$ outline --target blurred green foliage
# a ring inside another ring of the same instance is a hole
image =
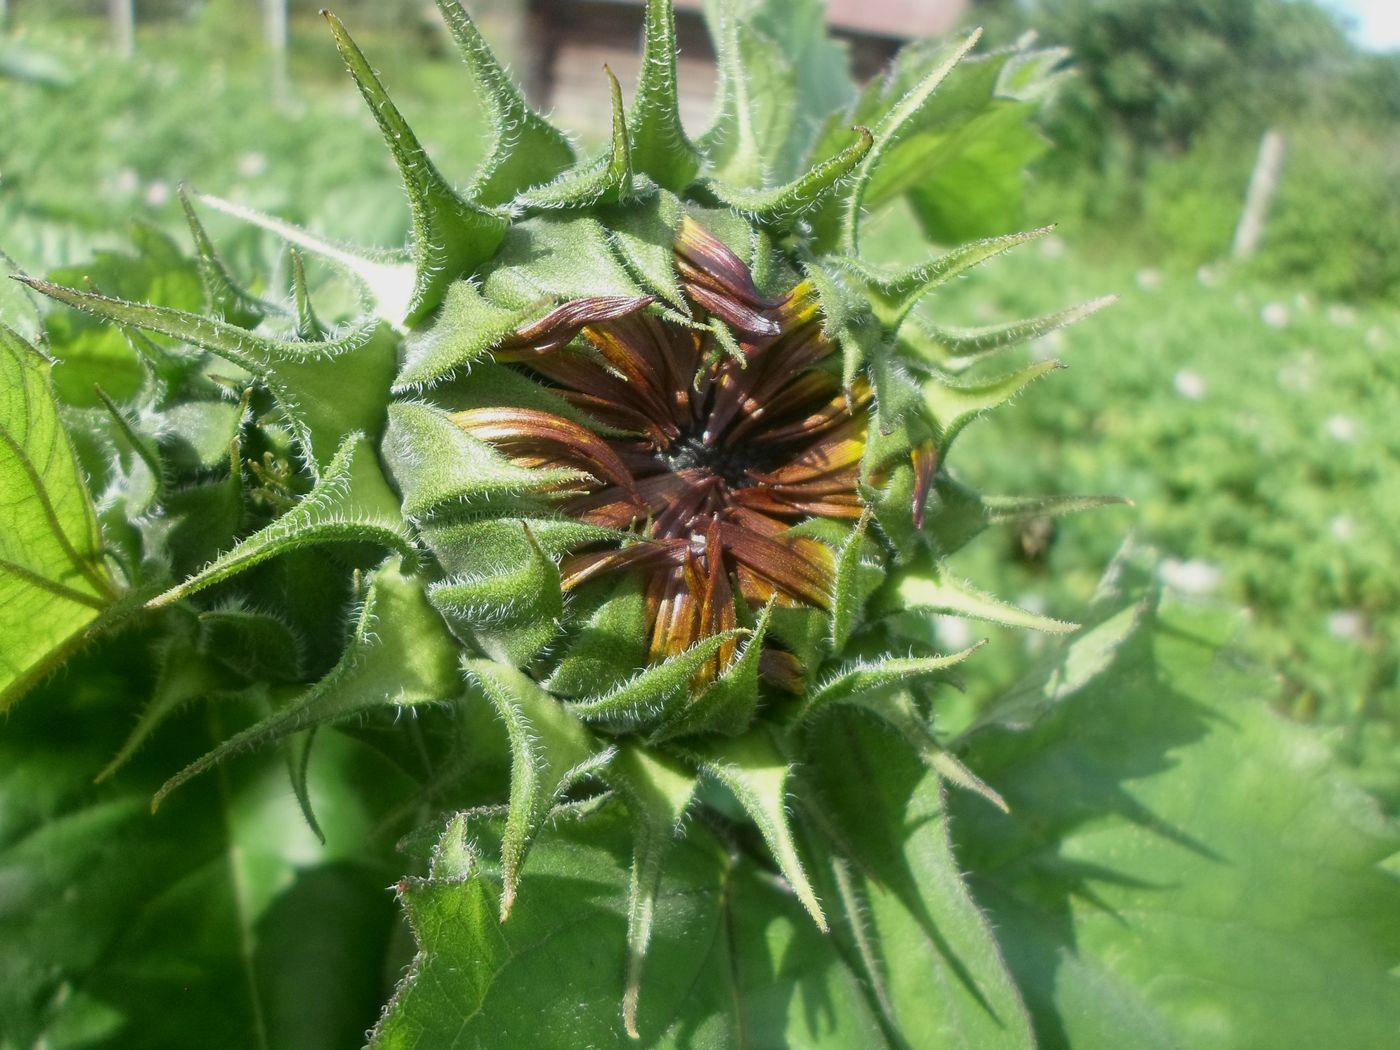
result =
[[[1082,254],[1048,277],[1045,261],[1028,253],[996,261],[975,281],[954,288],[931,309],[940,319],[976,323],[1030,314],[1116,287],[1123,299],[1098,319],[1043,339],[1029,354],[1062,358],[1072,370],[1067,382],[1029,391],[1010,409],[968,431],[958,468],[987,492],[1114,493],[1131,497],[1137,506],[1004,532],[1004,541],[967,549],[962,572],[974,580],[999,575],[998,589],[1057,616],[1075,617],[1122,532],[1131,529],[1164,553],[1161,581],[1198,602],[1236,604],[1249,610],[1249,624],[1237,640],[1242,650],[1275,673],[1275,704],[1292,717],[1339,727],[1340,742],[1364,783],[1400,806],[1400,632],[1400,581],[1393,570],[1400,558],[1393,522],[1400,513],[1400,442],[1395,429],[1400,318],[1392,308],[1353,309],[1206,268],[1195,274],[1125,269],[1120,262],[1096,265]],[[973,694],[1004,689],[1022,674],[1040,642],[1007,632],[996,640],[1003,658],[977,663],[969,672],[991,676]],[[1066,247],[1052,239],[1051,254]]]
[[[991,3],[976,13],[990,17],[993,36],[1009,37],[1030,25],[1048,43],[1068,46],[1075,70],[1046,116],[1044,131],[1057,145],[1038,167],[1041,189],[1036,217],[1046,221],[1083,217],[1089,236],[1120,244],[1124,226],[1139,228],[1130,248],[1159,264],[1193,267],[1226,256],[1239,217],[1259,138],[1270,126],[1282,130],[1289,141],[1281,182],[1253,268],[1261,276],[1306,284],[1328,296],[1357,301],[1400,297],[1400,55],[1364,55],[1349,42],[1334,14],[1310,0],[1041,0],[1030,4]]]

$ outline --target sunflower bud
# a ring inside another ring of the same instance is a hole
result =
[[[265,450],[279,515],[255,508],[200,558],[173,560],[153,531],[139,564],[164,564],[175,574],[148,605],[213,609],[211,593],[240,595],[258,609],[298,597],[248,570],[318,544],[373,544],[384,556],[341,581],[355,625],[335,665],[253,726],[173,778],[166,791],[236,752],[385,705],[490,705],[505,727],[513,764],[501,846],[502,919],[524,887],[529,851],[557,806],[604,785],[637,828],[625,1021],[634,1030],[650,909],[673,830],[700,802],[694,784],[702,774],[729,788],[812,920],[826,924],[794,834],[787,786],[812,719],[845,704],[886,719],[941,775],[1000,799],[936,745],[926,719],[928,692],[973,650],[944,654],[905,629],[909,612],[947,613],[1059,632],[1073,627],[1000,602],[948,574],[943,560],[992,521],[1088,506],[1079,500],[985,500],[945,472],[951,446],[965,425],[1056,366],[1053,361],[983,379],[962,374],[994,353],[1098,309],[1103,301],[1014,325],[969,332],[910,317],[937,287],[1036,233],[979,239],[905,271],[874,266],[860,251],[863,216],[891,192],[881,173],[976,35],[936,55],[899,92],[877,85],[811,137],[803,165],[783,174],[783,151],[756,139],[755,100],[730,24],[718,34],[725,87],[715,130],[693,142],[679,123],[670,2],[649,1],[642,79],[629,114],[609,73],[613,136],[600,157],[577,160],[567,138],[524,102],[455,0],[437,0],[484,99],[494,134],[480,173],[461,193],[434,166],[344,27],[329,15],[333,35],[403,174],[412,215],[412,242],[396,256],[359,252],[226,202],[209,201],[347,269],[365,287],[365,315],[331,332],[316,318],[297,257],[294,318],[235,289],[200,229],[211,316],[153,307],[35,281],[33,286],[63,302],[242,366],[267,412],[239,419],[230,472],[236,499],[246,500],[243,445]]]

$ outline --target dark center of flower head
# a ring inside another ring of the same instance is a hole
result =
[[[561,501],[561,511],[578,520],[630,533],[635,541],[575,552],[560,567],[566,589],[606,573],[629,569],[643,573],[653,662],[738,625],[738,595],[752,610],[770,603],[824,608],[830,605],[834,555],[824,543],[789,531],[809,517],[857,519],[864,511],[857,488],[868,418],[869,390],[844,391],[830,366],[834,348],[823,334],[812,290],[804,282],[776,301],[760,295],[746,266],[712,235],[687,219],[676,245],[676,268],[699,321],[715,316],[729,326],[740,346],[742,361],[721,350],[711,329],[678,324],[645,312],[651,298],[582,300],[567,304],[507,342],[495,356],[526,368],[564,399],[602,425],[599,433],[554,413],[531,409],[474,410],[457,414],[459,423],[526,466],[571,468],[589,479]],[[769,647],[759,663],[769,679],[792,686],[801,678],[791,655]],[[734,655],[734,644],[723,646],[702,679],[714,677]]]
[[[729,488],[739,488],[754,484],[752,472],[768,472],[780,466],[782,461],[781,450],[752,443],[742,444],[707,442],[702,432],[681,434],[666,450],[658,452],[658,458],[668,471],[703,471],[718,476]]]

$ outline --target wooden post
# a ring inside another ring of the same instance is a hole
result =
[[[123,58],[133,57],[135,52],[135,0],[109,0],[108,6],[114,50]]]
[[[264,0],[264,30],[272,68],[271,72],[273,97],[279,103],[287,101],[289,83],[288,60],[288,44],[289,40],[288,25],[287,0]]]
[[[1277,188],[1285,153],[1286,140],[1277,129],[1269,129],[1262,137],[1256,161],[1247,191],[1243,209],[1233,242],[1232,256],[1237,259],[1248,258],[1255,252],[1263,235],[1268,209]]]

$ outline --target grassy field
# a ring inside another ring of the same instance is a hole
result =
[[[966,553],[973,578],[998,577],[1005,592],[1071,619],[1120,538],[1128,533],[1161,551],[1161,583],[1196,601],[1233,603],[1245,610],[1238,641],[1241,651],[1277,673],[1277,706],[1295,717],[1337,726],[1343,750],[1393,803],[1397,797],[1393,759],[1400,708],[1396,682],[1400,637],[1394,520],[1400,505],[1400,443],[1392,423],[1400,403],[1395,384],[1400,314],[1320,302],[1307,292],[1238,281],[1220,269],[1178,274],[1096,261],[1053,239],[991,264],[933,307],[942,317],[973,323],[1041,313],[1112,290],[1122,299],[1105,313],[1042,339],[1029,353],[1062,360],[1068,367],[1026,391],[1015,405],[970,429],[957,458],[958,470],[989,491],[1127,495],[1135,505],[1008,533]],[[1020,670],[1010,659],[1002,679]]]
[[[1069,229],[988,265],[925,307],[943,323],[976,325],[1042,313],[1113,291],[1121,302],[1079,326],[1045,337],[1028,351],[1069,365],[961,438],[955,469],[988,492],[1118,494],[1135,505],[989,535],[958,557],[966,576],[1015,600],[1073,620],[1118,546],[1129,535],[1160,550],[1162,583],[1193,600],[1242,607],[1240,653],[1277,673],[1277,706],[1295,717],[1334,726],[1338,744],[1362,778],[1395,808],[1400,802],[1400,712],[1395,520],[1400,509],[1399,310],[1325,303],[1305,288],[1268,286],[1217,268],[1175,273],[1134,249],[1134,230],[1124,230],[1112,257],[1100,257]],[[0,78],[5,134],[0,143],[0,247],[31,272],[73,265],[123,241],[126,221],[140,217],[176,231],[181,225],[174,189],[181,180],[346,239],[384,245],[400,241],[406,218],[397,182],[368,118],[325,43],[297,47],[292,102],[273,102],[263,61],[253,44],[210,51],[210,34],[179,26],[152,29],[140,42],[153,61],[130,65],[105,57],[69,29],[57,25],[4,46],[48,67],[51,76]],[[401,102],[449,173],[462,178],[476,158],[475,112],[454,57],[423,50],[415,28],[408,27],[365,39]],[[1038,639],[998,634],[987,658],[974,662],[966,707],[1018,677],[1033,659]],[[277,259],[272,246],[211,216],[211,229],[250,281]],[[21,307],[10,291],[0,293],[0,311],[11,321]],[[891,255],[917,249],[890,235]],[[968,629],[948,623],[950,644]]]

